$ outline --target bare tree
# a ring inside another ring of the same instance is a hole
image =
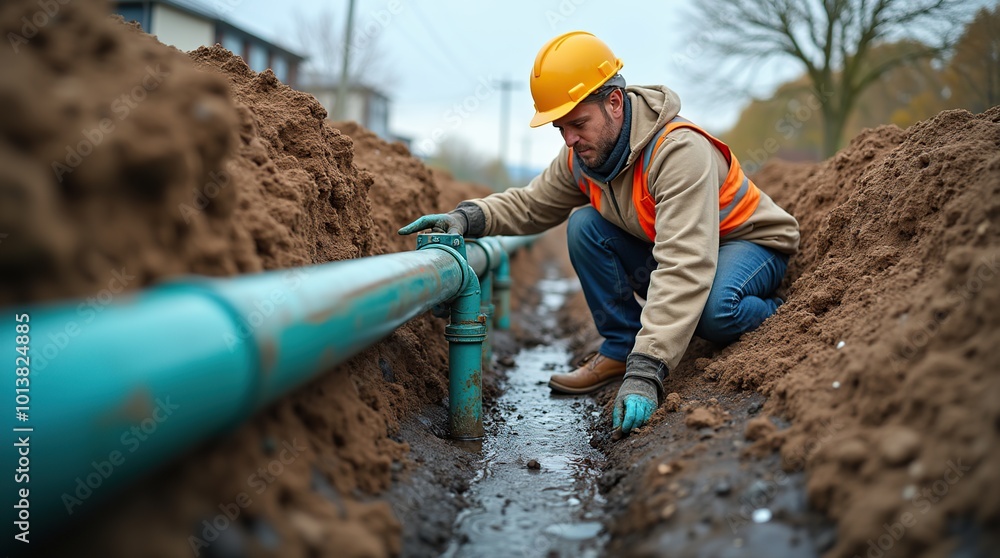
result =
[[[322,11],[307,14],[299,12],[295,17],[295,30],[300,46],[308,55],[307,71],[312,72],[313,77],[331,83],[340,78],[345,48],[351,49],[348,77],[349,84],[360,84],[385,87],[391,84],[385,64],[386,56],[380,45],[382,27],[374,25],[355,25],[354,36],[344,41],[344,17],[338,18],[331,9],[325,7]]]
[[[703,33],[705,44],[731,63],[736,73],[750,71],[761,63],[790,59],[802,64],[820,103],[823,120],[823,149],[826,156],[833,155],[839,147],[845,125],[861,93],[888,71],[907,62],[938,56],[953,43],[954,34],[967,10],[967,0],[707,0],[700,5],[698,12],[710,31]],[[899,50],[896,54],[873,63],[869,56],[874,46],[906,38],[920,47]]]

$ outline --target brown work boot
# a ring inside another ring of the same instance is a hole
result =
[[[612,359],[595,352],[582,362],[580,367],[568,374],[555,374],[550,377],[549,386],[554,391],[571,394],[582,394],[591,392],[609,383],[622,379],[626,370],[626,363]]]

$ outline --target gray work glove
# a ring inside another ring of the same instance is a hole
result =
[[[454,210],[446,214],[436,214],[422,216],[412,223],[400,229],[397,234],[406,235],[430,228],[434,232],[444,232],[477,238],[483,235],[486,223],[483,211],[474,203],[465,200]]]
[[[409,235],[423,230],[430,229],[434,232],[453,234],[464,235],[468,224],[467,219],[463,213],[455,211],[445,214],[435,214],[425,215],[417,219],[411,223],[398,230],[398,234],[403,235]]]
[[[625,377],[614,403],[613,414],[613,430],[612,439],[616,440],[629,434],[631,430],[646,425],[662,399],[663,391],[662,381],[668,374],[668,368],[657,359],[638,353],[632,353],[627,360]]]

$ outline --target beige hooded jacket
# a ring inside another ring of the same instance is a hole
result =
[[[656,209],[653,255],[659,267],[651,273],[646,305],[641,314],[641,325],[632,352],[655,358],[673,370],[682,357],[699,321],[715,276],[719,246],[719,189],[730,167],[723,156],[704,136],[692,130],[682,129],[670,133],[650,163],[648,184]],[[568,149],[565,145],[552,163],[526,187],[512,189],[473,201],[485,214],[485,235],[518,235],[539,233],[563,222],[574,208],[589,204],[589,198],[580,190],[567,164]],[[623,170],[608,184],[594,181],[602,190],[601,216],[638,238],[649,242],[632,203],[632,168],[645,146],[665,124],[679,114],[680,100],[674,92],[664,86],[631,86],[625,89],[632,107],[630,143],[631,153]],[[798,223],[761,191],[759,204],[754,214],[743,224],[723,237],[721,241],[746,240],[789,254],[796,253],[799,240]]]

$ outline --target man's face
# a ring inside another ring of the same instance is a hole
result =
[[[553,122],[553,126],[559,130],[567,146],[572,148],[581,161],[590,168],[598,168],[606,162],[618,139],[622,125],[622,99],[620,90],[614,92],[602,101],[581,103],[565,116]]]

